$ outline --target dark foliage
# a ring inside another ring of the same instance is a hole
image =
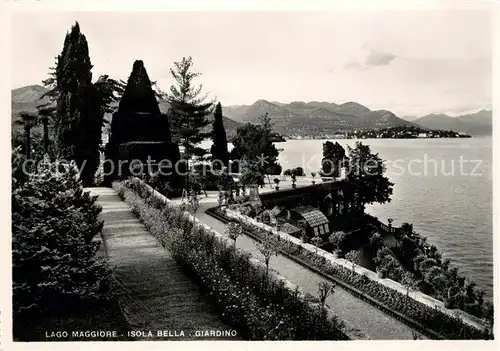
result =
[[[334,143],[327,140],[323,145],[323,151],[322,168],[320,172],[322,176],[336,177],[340,177],[340,170],[344,163],[346,159],[346,153],[344,148],[337,142]]]
[[[75,167],[67,164],[54,163],[44,160],[39,167],[40,171],[31,175],[26,179],[16,179],[18,173],[16,169],[19,165],[17,157],[13,157],[12,228],[13,298],[14,338],[23,338],[28,325],[34,326],[43,318],[50,316],[61,316],[76,311],[83,311],[96,302],[109,299],[111,290],[110,273],[104,261],[95,257],[99,245],[91,239],[102,230],[102,224],[98,219],[101,208],[95,205],[96,198],[84,192]]]
[[[376,154],[371,153],[370,147],[357,141],[354,148],[349,147],[349,167],[347,176],[348,180],[354,184],[357,188],[358,201],[363,205],[374,203],[374,202],[383,203],[389,202],[393,191],[393,183],[384,175],[386,168],[381,158]]]
[[[272,140],[272,125],[267,114],[261,117],[260,124],[256,125],[249,123],[237,130],[237,134],[233,139],[234,148],[231,152],[231,158],[235,164],[240,167],[231,171],[239,171],[243,173],[243,180],[247,184],[260,184],[265,175],[277,175],[281,174],[282,169],[277,160],[280,150],[277,149]]]
[[[102,97],[92,83],[91,65],[88,47],[85,35],[80,32],[79,24],[77,22],[65,38],[63,49],[57,60],[57,65],[55,69],[55,80],[54,97],[57,101],[57,111],[54,126],[55,142],[56,148],[60,157],[69,160],[75,160],[78,167],[81,171],[80,177],[85,186],[93,184],[93,178],[99,164],[99,148],[101,141],[101,132],[103,117],[101,111]]]
[[[216,106],[214,113],[214,117],[212,133],[212,137],[213,143],[211,150],[213,160],[219,160],[214,163],[214,167],[220,167],[221,163],[224,167],[228,167],[229,163],[229,154],[227,144],[227,138],[226,133],[223,122],[222,108],[220,102]]]
[[[118,110],[113,116],[111,127],[111,136],[106,149],[106,155],[115,165],[115,172],[106,179],[107,183],[118,176],[126,177],[130,168],[130,161],[135,159],[147,166],[148,158],[171,169],[160,181],[168,182],[173,189],[181,187],[182,177],[178,174],[183,172],[185,167],[179,165],[180,155],[178,144],[172,144],[168,117],[160,112],[152,84],[142,61],[136,60],[134,64],[125,89],[121,98]],[[118,174],[120,161],[128,161],[128,165],[124,169],[123,174]],[[145,166],[142,171],[149,176],[149,167]],[[179,172],[175,171],[175,165],[179,166]],[[105,169],[106,173],[110,173],[110,169]]]

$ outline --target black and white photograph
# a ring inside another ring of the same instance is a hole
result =
[[[2,327],[2,339],[14,342],[95,342],[228,341],[384,341],[475,340],[492,345],[495,341],[494,304],[493,67],[495,8],[486,2],[467,9],[453,6],[295,10],[176,10],[110,11],[44,8],[41,0],[29,10],[10,4],[9,74],[1,79],[10,92],[10,108],[11,190],[10,253],[4,265],[13,274],[2,289],[9,292],[9,309],[2,307],[1,320],[12,318],[12,331]]]

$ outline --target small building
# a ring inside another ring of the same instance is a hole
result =
[[[291,210],[291,220],[299,223],[299,221],[305,221],[306,225],[306,235],[310,237],[319,236],[328,236],[330,233],[330,223],[326,216],[322,212],[315,208],[310,206],[306,206],[302,207],[298,207]]]

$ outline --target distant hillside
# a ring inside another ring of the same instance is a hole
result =
[[[445,114],[430,114],[415,120],[414,123],[426,128],[432,129],[451,130],[459,133],[463,133],[476,136],[485,135],[492,135],[492,110],[482,110],[472,114],[467,114],[456,117],[451,117]]]
[[[306,102],[296,101],[288,104],[259,100],[248,106],[228,106],[223,110],[226,115],[240,122],[256,123],[259,117],[268,112],[277,132],[285,135],[292,136],[296,135],[303,136],[309,135],[313,136],[334,134],[351,131],[357,129],[363,130],[413,124],[397,117],[389,111],[382,110],[378,111],[372,111],[366,107],[356,102],[349,102],[339,105],[328,102]]]
[[[339,105],[331,102],[321,102],[317,101],[307,102],[297,101],[289,103],[272,102],[261,99],[250,105],[223,106],[224,124],[229,138],[235,135],[237,128],[248,122],[257,123],[260,117],[268,113],[274,125],[275,131],[286,136],[312,136],[331,135],[358,130],[365,130],[385,128],[400,126],[418,126],[429,129],[450,130],[471,135],[492,135],[492,110],[483,110],[478,112],[457,117],[452,117],[442,114],[432,114],[420,118],[414,117],[408,117],[400,118],[390,111],[384,110],[372,111],[368,108],[356,102],[347,102]],[[36,106],[47,102],[47,99],[40,99],[47,89],[38,85],[33,85],[12,90],[12,115],[13,121],[17,119],[20,111],[36,112]],[[168,103],[164,101],[159,101],[160,109],[165,114],[168,110]],[[110,120],[112,115],[106,115],[105,119]],[[212,120],[212,115],[208,118]]]
[[[39,85],[32,85],[30,86],[22,87],[11,91],[11,113],[13,122],[19,119],[19,113],[23,111],[32,112],[37,112],[36,107],[48,102],[47,98],[40,99],[47,90],[47,89]],[[224,124],[228,138],[230,138],[235,135],[238,127],[242,126],[242,124],[224,116]],[[169,107],[168,102],[164,101],[159,102],[160,109],[163,113],[167,112]],[[106,120],[111,121],[112,114],[104,115]],[[17,130],[21,127],[13,124],[13,129]],[[208,120],[213,121],[213,116],[209,116]],[[208,130],[212,126],[207,126]]]

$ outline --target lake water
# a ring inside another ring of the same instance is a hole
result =
[[[422,234],[469,277],[491,297],[493,292],[493,275],[492,172],[492,138],[472,138],[468,139],[373,139],[360,140],[386,161],[387,175],[395,185],[391,202],[386,204],[369,205],[366,210],[386,223],[388,218],[394,219],[393,225],[398,226],[403,222],[413,223],[414,230]],[[276,144],[282,150],[279,159],[283,169],[301,166],[308,172],[317,172],[320,167],[322,155],[322,145],[327,140],[290,140],[285,143]],[[353,146],[356,140],[336,140],[347,149],[346,145]]]
[[[393,225],[398,226],[403,222],[413,223],[414,230],[425,236],[467,276],[473,279],[481,289],[485,290],[487,297],[493,297],[493,235],[492,212],[493,191],[492,176],[492,137],[486,138],[454,139],[366,139],[361,141],[366,144],[383,159],[387,161],[387,175],[395,185],[391,202],[386,204],[369,205],[366,210],[386,223],[388,218],[394,219]],[[327,140],[290,140],[275,145],[282,150],[278,158],[283,170],[300,166],[308,173],[320,170],[322,155],[322,145]],[[356,140],[342,139],[337,141],[347,149],[346,145],[353,146]],[[206,147],[211,143],[203,143]]]

